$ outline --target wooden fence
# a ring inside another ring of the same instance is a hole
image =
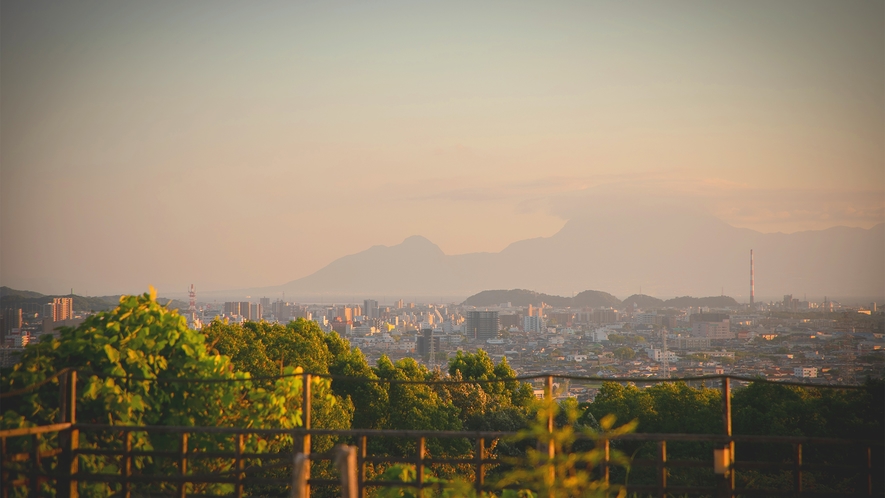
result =
[[[443,486],[440,482],[426,482],[424,471],[438,465],[458,466],[471,472],[472,487],[478,492],[499,489],[488,473],[504,462],[488,453],[493,444],[516,435],[509,432],[382,430],[332,430],[311,427],[310,374],[305,374],[303,399],[304,427],[297,429],[273,429],[226,427],[127,426],[77,423],[76,416],[76,371],[70,371],[62,384],[61,400],[65,421],[52,425],[0,431],[0,466],[3,498],[26,489],[29,497],[41,496],[41,485],[55,490],[56,496],[77,497],[88,483],[112,483],[117,497],[135,497],[146,484],[173,489],[172,496],[202,496],[197,488],[205,484],[224,484],[233,490],[231,496],[243,497],[251,484],[276,485],[301,498],[310,497],[312,486],[339,486],[339,480],[327,475],[324,479],[311,474],[311,462],[334,460],[333,452],[311,453],[312,437],[329,436],[356,446],[355,493],[364,498],[376,487],[413,487],[421,497],[427,488]],[[628,491],[651,496],[684,495],[725,496],[883,496],[883,441],[796,437],[732,435],[731,430],[730,377],[721,375],[723,402],[723,434],[628,434],[596,441],[606,457],[598,469],[601,481],[616,480],[609,457],[612,446],[642,443],[655,444],[654,458],[633,458],[632,473],[645,468],[646,482],[622,482]],[[736,486],[736,474],[756,471],[792,473],[792,486],[788,489]],[[743,461],[734,459],[736,444],[746,448],[752,445],[789,446],[792,457],[787,461]],[[814,472],[841,473],[851,478],[846,492],[807,489],[807,475]],[[290,436],[294,443],[291,451],[274,453],[245,451],[248,437]],[[455,457],[428,455],[427,440],[458,439],[471,441],[472,453]],[[412,482],[384,480],[367,476],[367,468],[381,468],[395,464],[414,465],[416,479]],[[368,450],[370,441],[388,438],[414,441],[414,454],[372,455]],[[173,436],[178,447],[147,451],[133,449],[133,436],[140,434]],[[847,460],[838,465],[809,462],[802,458],[809,448],[838,448]],[[713,485],[688,487],[670,479],[678,469],[699,469]],[[668,458],[668,444],[701,443],[708,453],[681,460]],[[93,473],[81,468],[82,458],[99,457],[115,462],[116,473]],[[224,440],[234,451],[209,451],[189,444],[190,439],[209,435]],[[147,474],[137,470],[136,460],[146,458],[167,460],[166,472]],[[103,447],[79,447],[89,433],[111,435],[117,443]],[[225,462],[222,470],[207,471],[197,463],[208,460]],[[545,376],[545,397],[553,398],[553,375]],[[297,461],[307,478],[300,482],[290,471]],[[274,468],[283,470],[283,478],[257,474]],[[24,451],[7,451],[14,439]],[[56,446],[40,449],[48,436]],[[548,419],[548,430],[553,431],[552,413]]]

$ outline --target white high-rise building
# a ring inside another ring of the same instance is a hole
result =
[[[525,316],[523,323],[524,324],[523,329],[526,332],[532,332],[539,333],[545,330],[545,324],[543,319],[539,316]]]

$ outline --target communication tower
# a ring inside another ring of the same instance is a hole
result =
[[[751,288],[750,293],[750,306],[751,310],[755,309],[754,300],[755,293],[754,282],[754,265],[753,248],[750,251],[750,284]]]
[[[194,284],[191,284],[189,290],[189,303],[188,314],[192,316],[196,315],[196,295],[195,288]]]
[[[668,330],[664,328],[663,333],[663,351],[662,366],[665,371],[665,378],[669,379],[670,377],[669,358],[669,354],[668,350],[667,341]]]

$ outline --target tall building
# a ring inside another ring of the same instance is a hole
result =
[[[250,306],[250,320],[255,321],[260,321],[262,318],[264,308],[263,308],[262,304],[258,303],[250,303],[249,308]]]
[[[288,304],[281,300],[276,300],[272,305],[272,312],[277,321],[284,323],[288,322],[292,317],[292,309]]]
[[[52,307],[53,321],[62,321],[70,319],[73,317],[73,299],[62,297],[60,298],[53,298]]]
[[[364,300],[364,314],[368,319],[372,319],[379,318],[379,308],[378,301],[369,299]]]
[[[223,313],[231,315],[240,315],[240,302],[224,302]]]
[[[523,330],[528,333],[540,333],[545,327],[544,321],[541,317],[537,316],[525,316],[523,320]]]
[[[421,334],[417,338],[417,342],[416,346],[417,352],[429,362],[434,365],[438,359],[435,355],[439,352],[440,346],[440,337],[433,335],[433,329],[423,329]]]
[[[488,339],[497,337],[499,330],[499,319],[497,311],[468,311],[465,323],[465,334],[468,338],[477,339]]]
[[[236,315],[241,317],[245,320],[260,320],[260,312],[261,310],[260,305],[253,305],[249,301],[245,302],[224,302],[224,313],[232,315]],[[255,314],[252,314],[254,310]]]
[[[730,319],[729,315],[721,313],[700,313],[691,316],[692,332],[692,337],[705,337],[713,340],[722,339],[732,339],[736,336],[730,331]]]
[[[592,319],[594,323],[601,324],[609,324],[616,323],[618,319],[618,314],[616,310],[610,309],[603,309],[599,310],[594,310],[592,315]]]
[[[14,329],[21,329],[23,321],[22,318],[22,312],[21,308],[8,308],[4,310],[2,318],[2,326],[0,326],[0,344],[5,344],[6,337],[8,337],[10,332]]]
[[[574,314],[570,312],[566,311],[554,311],[548,314],[548,321],[554,324],[564,326],[571,326],[573,319]]]

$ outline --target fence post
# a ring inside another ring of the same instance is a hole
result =
[[[555,455],[555,448],[553,442],[552,435],[554,427],[554,404],[555,402],[553,390],[553,376],[549,374],[546,378],[545,393],[545,398],[548,403],[547,426],[547,432],[549,436],[548,441],[546,442],[548,458],[552,461]]]
[[[244,433],[238,433],[235,440],[236,444],[236,466],[237,472],[236,494],[237,498],[242,498],[244,493],[243,478],[244,462],[243,458],[244,448]]]
[[[131,498],[131,489],[130,478],[132,474],[132,432],[126,430],[124,444],[124,454],[123,471],[124,475],[123,488],[123,494],[124,498]]]
[[[555,455],[555,447],[553,439],[554,417],[554,408],[555,400],[553,390],[553,376],[549,374],[546,378],[545,391],[545,397],[548,404],[547,425],[548,440],[546,442],[546,450],[548,458],[549,474],[549,482],[555,482],[556,478],[556,470],[554,461]],[[548,497],[553,498],[552,488]]]
[[[2,468],[2,472],[0,472],[0,488],[2,488],[2,498],[8,498],[8,492],[9,474],[6,469],[7,449],[7,444],[6,437],[2,437],[0,440],[0,468]]]
[[[802,490],[802,443],[795,443],[795,452],[794,479],[794,491],[797,497],[801,496]]]
[[[178,487],[178,498],[185,498],[187,491],[186,483],[184,480],[187,474],[187,462],[188,440],[188,433],[182,433],[180,437],[179,458],[179,472],[182,479]]]
[[[667,459],[666,446],[666,441],[663,440],[658,442],[658,476],[659,498],[666,498],[667,476],[666,463]]]
[[[356,447],[340,444],[335,447],[335,464],[340,473],[341,483],[341,498],[357,498],[358,491],[357,464],[357,451]]]
[[[483,461],[485,457],[484,450],[484,438],[479,437],[476,442],[475,457],[476,461],[475,480],[475,486],[477,498],[481,495],[484,484],[484,470]]]
[[[867,446],[866,450],[867,466],[867,496],[873,496],[872,487],[872,468],[871,447]]]
[[[311,430],[311,410],[312,404],[311,381],[311,374],[305,373],[303,376],[303,397],[302,408],[303,426],[306,431]],[[310,468],[311,464],[309,456],[311,451],[311,436],[309,432],[305,432],[302,438],[302,454],[304,455],[303,470],[305,476],[303,490],[302,498],[310,498]]]
[[[40,434],[33,434],[31,437],[31,456],[30,454],[31,464],[30,473],[28,481],[29,487],[29,492],[28,496],[31,498],[36,498],[40,496],[39,478],[40,456],[39,450],[40,440]]]
[[[305,488],[307,481],[304,464],[308,461],[308,457],[302,453],[298,453],[294,455],[291,490],[291,498],[304,498]]]
[[[67,412],[67,385],[68,373],[58,376],[59,388],[59,403],[58,422],[63,424],[66,420]]]
[[[358,477],[359,481],[359,494],[360,498],[366,498],[366,492],[365,485],[366,475],[365,460],[367,456],[367,436],[363,435],[359,437],[359,457],[358,461],[359,467],[359,472]]]
[[[424,469],[425,447],[426,441],[424,437],[418,437],[418,445],[416,455],[416,478],[418,487],[417,490],[417,498],[423,498],[424,494],[424,490],[423,486],[424,482]]]
[[[60,466],[61,480],[59,484],[59,497],[78,498],[78,489],[77,474],[79,469],[77,452],[79,443],[79,430],[75,427],[76,421],[76,393],[77,373],[75,369],[65,375],[66,402],[64,408],[64,420],[72,425],[63,438],[64,450],[64,464]]]
[[[725,374],[721,379],[722,401],[722,412],[724,433],[729,437],[728,442],[725,448],[728,455],[728,460],[729,464],[724,477],[723,485],[725,489],[725,495],[730,497],[734,495],[735,485],[735,473],[734,464],[735,460],[734,441],[730,438],[733,434],[732,429],[732,417],[731,394],[730,378]]]

